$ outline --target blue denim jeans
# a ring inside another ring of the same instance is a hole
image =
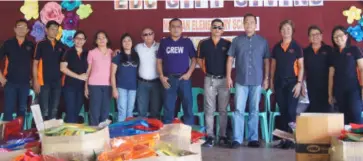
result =
[[[118,110],[118,120],[119,122],[123,121],[128,117],[132,117],[135,104],[136,94],[136,90],[129,90],[121,88],[117,88],[118,92],[117,106]]]
[[[90,125],[93,126],[97,126],[102,122],[108,119],[109,114],[110,110],[111,96],[111,91],[112,91],[110,86],[96,85],[90,85],[88,86],[89,94],[89,99],[90,103],[89,107],[90,107],[89,111],[90,119]]]
[[[66,108],[66,113],[65,122],[70,123],[79,123],[79,114],[81,109],[84,102],[84,88],[78,88],[69,86],[63,88],[63,97],[65,102]]]
[[[139,116],[140,117],[147,117],[147,112],[150,111],[150,117],[159,119],[162,105],[162,92],[163,88],[159,80],[152,82],[145,82],[140,80],[138,81],[137,96],[137,105]]]
[[[48,120],[56,118],[59,106],[61,94],[61,80],[48,84],[44,84],[46,85],[41,86],[39,97],[40,102],[40,106],[43,118],[45,118],[45,120]]]
[[[192,109],[193,104],[192,95],[192,89],[191,80],[179,80],[179,77],[172,76],[168,76],[169,80],[170,88],[166,89],[164,87],[164,113],[163,122],[166,124],[171,124],[175,116],[175,104],[177,96],[181,97],[182,103],[182,107],[184,115],[183,118],[183,123],[187,124],[188,125],[193,125],[194,123],[194,117]]]
[[[5,102],[4,109],[4,121],[9,121],[13,120],[13,113],[16,112],[18,117],[20,116],[24,117],[27,106],[27,102],[29,93],[29,88],[30,88],[29,84],[14,84],[10,82],[7,82],[4,88],[4,104]],[[18,105],[18,107],[15,106]]]
[[[236,90],[235,100],[236,104],[236,109],[233,113],[233,133],[234,139],[232,140],[239,142],[239,143],[243,143],[244,127],[245,123],[244,122],[244,116],[247,100],[248,97],[249,99],[249,103],[248,107],[249,107],[248,129],[249,134],[248,135],[248,140],[251,141],[258,141],[258,135],[259,113],[259,105],[261,94],[261,86],[243,86],[237,83],[236,84],[235,86]]]

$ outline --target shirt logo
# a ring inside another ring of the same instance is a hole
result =
[[[351,56],[352,54],[350,52],[345,54],[348,56]]]
[[[64,50],[61,48],[59,48],[58,51],[61,52]]]
[[[222,51],[226,51],[228,49],[226,47],[222,47]]]
[[[293,49],[289,49],[288,53],[289,52],[290,53],[294,53],[295,50]]]
[[[30,46],[26,46],[26,50],[29,51],[33,48]]]
[[[321,54],[326,55],[327,53],[328,52],[325,51],[321,52]]]
[[[166,49],[166,53],[169,54],[183,54],[184,52],[184,47],[167,47]]]

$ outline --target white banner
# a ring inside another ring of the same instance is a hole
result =
[[[294,6],[309,6],[309,0],[294,0]]]
[[[195,0],[195,8],[208,8],[209,7],[208,2],[208,0]]]
[[[210,32],[211,22],[211,21],[215,19],[216,18],[181,18],[181,19],[183,23],[183,32],[192,32],[197,33]],[[218,18],[221,19],[224,23],[224,31],[227,32],[239,32],[244,31],[243,21],[243,17],[231,17],[227,18]],[[163,32],[169,32],[169,24],[170,18],[164,18],[163,21]],[[260,29],[260,19],[261,18],[257,17],[257,21],[256,30],[259,31]]]

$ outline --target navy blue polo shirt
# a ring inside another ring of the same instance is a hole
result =
[[[127,56],[127,61],[122,62],[122,56],[126,55],[124,54],[117,54],[117,56],[112,59],[112,63],[116,65],[117,65],[116,80],[116,86],[117,88],[121,88],[129,90],[136,90],[137,86],[137,80],[138,62],[140,61],[136,60],[132,60],[131,57],[132,56]]]
[[[309,84],[317,86],[323,86],[327,85],[329,72],[329,55],[330,57],[332,53],[332,49],[329,45],[323,44],[322,45],[316,52],[312,47],[312,45],[310,45],[306,48],[303,50],[304,56],[304,65],[306,76],[307,83],[309,86]]]
[[[339,90],[339,89],[343,90],[347,90],[359,88],[359,81],[357,71],[357,60],[363,58],[362,51],[358,47],[354,46],[349,46],[340,51],[336,48],[333,49],[333,52],[330,61],[330,65],[335,68],[334,81],[334,89]]]
[[[49,39],[47,39],[37,43],[35,50],[35,60],[39,60],[38,71],[38,81],[40,85],[49,84],[61,80],[60,62],[65,51],[65,47],[61,42],[57,41],[54,42],[54,47],[52,43]]]
[[[231,42],[222,38],[215,44],[212,39],[213,38],[210,38],[203,40],[199,43],[198,48],[197,54],[199,59],[204,59],[204,63],[202,68],[206,70],[205,72],[212,75],[221,76],[226,76],[226,63],[228,55],[227,55]]]
[[[34,45],[32,42],[25,39],[20,45],[18,41],[15,37],[4,42],[4,43],[0,48],[0,59],[3,59],[5,56],[5,67],[3,73],[7,80],[8,81],[12,83],[21,84],[29,84],[29,81],[31,77],[31,66],[32,58],[34,51]]]
[[[88,51],[87,51],[83,49],[81,53],[79,55],[77,51],[74,47],[66,51],[63,57],[62,62],[67,62],[67,68],[73,72],[77,74],[82,74],[87,72],[88,65],[87,60]],[[65,76],[64,82],[64,86],[66,87],[83,88],[85,83],[86,82],[69,76]]]
[[[282,48],[281,43],[282,45],[282,41],[278,42],[273,48],[272,53],[272,58],[276,60],[275,80],[278,79],[292,78],[296,78],[298,74],[297,63],[298,59],[302,58],[303,57],[303,53],[302,49],[298,43],[294,40],[292,40],[286,50],[286,51]]]

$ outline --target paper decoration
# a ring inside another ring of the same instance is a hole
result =
[[[279,6],[282,7],[293,7],[293,0],[279,0]]]
[[[347,10],[343,11],[343,15],[347,17],[347,20],[348,24],[352,24],[354,21],[355,20],[360,20],[361,18],[361,16],[362,10],[355,7],[356,6],[351,6],[349,10]]]
[[[165,3],[166,7],[164,8],[169,9],[179,9],[179,0],[166,0]]]
[[[305,6],[309,6],[309,0],[294,0],[294,6],[298,7]]]
[[[249,0],[249,6],[252,7],[263,7],[263,0]]]
[[[77,14],[81,20],[84,19],[88,18],[91,14],[93,12],[92,8],[90,4],[84,5],[85,4],[81,4],[79,8],[76,13],[77,13]]]
[[[309,0],[309,6],[323,6],[324,4],[324,0]]]
[[[183,24],[183,32],[186,33],[190,32],[195,33],[210,33],[210,26],[211,22],[216,18],[179,18],[182,20]],[[244,31],[243,22],[243,17],[215,17],[221,19],[224,23],[224,32],[239,32]],[[163,21],[163,32],[165,33],[169,32],[169,22],[172,18],[164,18]],[[260,31],[260,18],[256,16],[257,22],[256,27],[256,31]]]
[[[208,0],[194,0],[195,2],[195,8],[208,8],[209,7],[208,2]]]
[[[61,39],[63,30],[62,26],[61,25],[58,29],[58,33],[56,37],[56,40],[60,40]]]
[[[210,8],[223,8],[224,6],[224,0],[210,0]]]
[[[247,7],[248,3],[249,0],[234,0],[234,7]]]
[[[114,9],[117,10],[127,10],[128,8],[128,0],[114,0]]]
[[[65,18],[63,22],[64,29],[69,30],[76,29],[78,28],[79,16],[74,12],[70,12],[66,13],[66,14]]]
[[[45,24],[47,24],[48,21],[53,20],[60,24],[61,24],[65,16],[64,15],[62,12],[62,8],[58,3],[54,2],[49,2],[47,3],[46,3],[40,13],[40,17],[42,22]]]
[[[63,44],[69,46],[67,47],[72,47],[74,46],[73,37],[76,32],[76,30],[63,30],[61,41]]]
[[[157,9],[157,0],[144,0],[144,9]]]
[[[32,27],[32,31],[31,31],[30,35],[34,37],[36,42],[38,42],[44,39],[45,37],[45,25],[41,22],[39,20],[35,22]]]
[[[183,9],[193,9],[194,7],[194,0],[180,0],[180,8]]]
[[[132,10],[138,10],[143,9],[143,1],[141,0],[129,0],[129,9]]]
[[[63,8],[68,11],[71,11],[79,7],[81,4],[82,3],[81,0],[62,0],[62,4],[61,2],[62,9]]]
[[[38,0],[25,0],[23,6],[21,6],[20,10],[24,15],[24,17],[26,20],[37,19],[39,18],[39,9]]]
[[[264,6],[267,7],[277,7],[278,5],[279,0],[264,0]]]
[[[360,25],[363,27],[363,16],[362,16],[358,23]]]
[[[363,39],[363,34],[362,27],[359,25],[357,25],[353,27],[350,26],[347,30],[348,33],[349,31],[349,33],[357,42],[361,42]]]

